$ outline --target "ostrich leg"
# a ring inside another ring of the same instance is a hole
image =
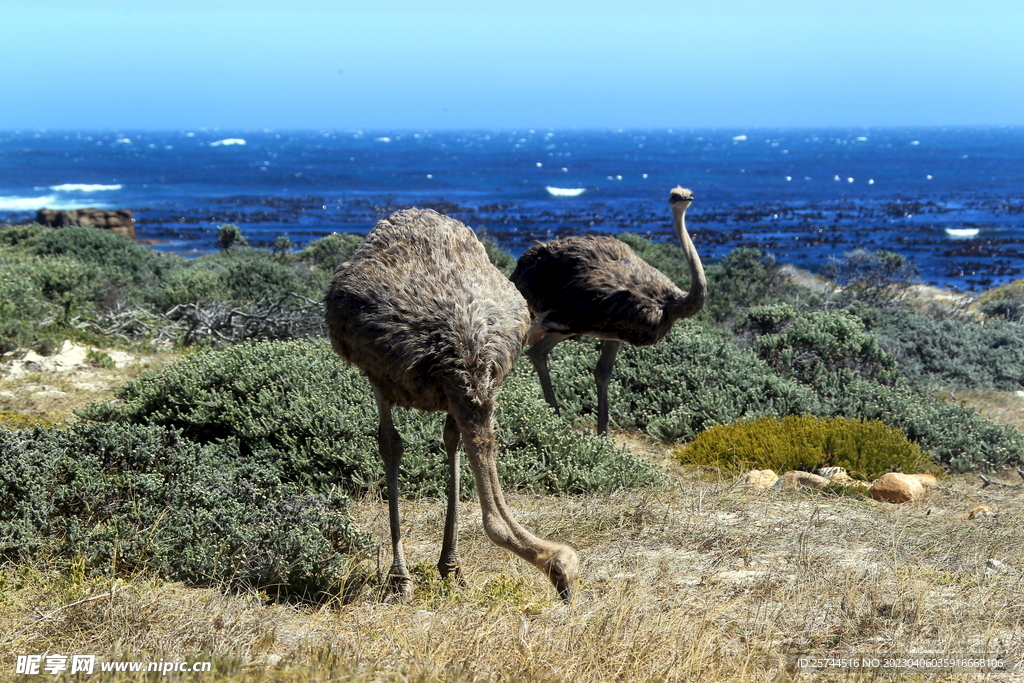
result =
[[[387,577],[387,586],[403,601],[412,598],[412,581],[406,565],[401,534],[399,508],[399,468],[403,453],[402,439],[395,428],[392,419],[391,404],[375,389],[374,391],[380,413],[380,423],[378,431],[378,443],[381,456],[385,466],[391,535],[393,548],[393,562]]]
[[[574,550],[569,547],[538,538],[525,529],[517,520],[505,502],[496,466],[496,441],[493,421],[490,415],[484,415],[482,419],[458,420],[479,496],[482,516],[485,532],[493,543],[508,550],[540,569],[551,581],[563,601],[570,602],[572,597],[572,588],[579,576],[579,560]]]
[[[548,354],[558,343],[573,336],[549,332],[543,336],[528,349],[527,354],[534,366],[540,380],[545,400],[554,410],[556,415],[560,414],[550,376],[548,365]]]
[[[617,354],[622,342],[617,341],[603,340],[601,350],[601,355],[595,369],[595,377],[597,386],[598,402],[597,434],[607,434],[609,418],[608,387]]]
[[[448,458],[449,479],[448,490],[448,501],[441,554],[438,564],[439,575],[443,578],[451,575],[460,583],[465,583],[462,579],[457,547],[458,541],[458,522],[457,518],[460,490],[460,460],[458,451],[460,435],[455,418],[449,413],[446,419],[443,438]]]

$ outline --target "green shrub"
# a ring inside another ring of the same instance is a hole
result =
[[[911,285],[919,280],[917,268],[902,255],[889,251],[882,250],[872,251],[860,249],[846,253],[842,259],[831,259],[822,270],[822,275],[841,287],[837,299],[846,303],[856,300],[868,302],[876,306],[884,306],[894,304]]]
[[[87,360],[96,367],[109,369],[114,368],[116,364],[112,357],[104,351],[97,349],[91,348],[86,351]]]
[[[750,417],[815,412],[822,409],[812,391],[796,382],[779,376],[766,363],[736,344],[729,334],[693,320],[678,322],[666,337],[655,345],[644,347],[623,346],[618,356],[609,389],[610,422],[621,429],[645,430],[654,436],[667,440],[688,439],[711,426]],[[553,384],[565,414],[589,417],[596,414],[596,390],[593,373],[597,360],[599,342],[585,338],[561,343],[552,354],[550,362]]]
[[[153,285],[159,278],[161,270],[168,267],[175,259],[133,242],[129,239],[106,230],[85,226],[70,226],[48,231],[33,243],[29,251],[37,257],[63,256],[102,270],[107,281],[121,287],[140,287]]]
[[[813,311],[799,314],[788,304],[753,307],[736,325],[736,331],[757,334],[751,344],[752,350],[782,376],[795,379],[805,384],[814,385],[830,374],[843,369],[850,369],[882,383],[891,384],[898,376],[897,365],[894,357],[881,349],[875,336],[867,332],[859,319],[841,311],[829,312]]]
[[[162,286],[158,292],[149,297],[151,301],[166,310],[178,304],[197,303],[206,303],[232,299],[232,290],[226,281],[227,273],[224,269],[215,269],[207,267],[207,263],[198,259],[167,273]]]
[[[988,319],[981,323],[961,318],[940,319],[897,306],[882,309],[856,304],[849,308],[850,312],[858,316],[877,337],[880,345],[897,358],[901,373],[913,382],[929,386],[999,389],[1005,391],[1024,390],[1024,323],[996,318]]]
[[[237,443],[241,457],[257,459],[273,468],[283,480],[321,486],[335,482],[351,490],[379,487],[384,476],[375,441],[379,418],[369,384],[360,373],[337,358],[324,340],[240,344],[223,350],[196,353],[158,372],[125,384],[117,390],[118,404],[92,404],[82,414],[89,419],[158,425],[181,430],[186,437],[203,444],[229,439]],[[571,432],[543,402],[532,374],[523,368],[505,381],[496,417],[500,438],[499,472],[508,486],[537,492],[568,493],[608,490],[647,483],[657,478],[653,468],[599,437]],[[441,416],[396,409],[395,422],[407,445],[402,466],[402,490],[409,495],[444,497],[447,483],[441,434],[444,421]],[[471,473],[466,464],[463,474],[466,495],[473,490]]]
[[[363,240],[361,236],[353,234],[333,233],[311,243],[297,255],[300,260],[309,263],[315,267],[331,274],[344,262],[349,260],[357,248],[362,244]]]
[[[24,225],[0,226],[0,248],[5,247],[9,247],[26,248],[39,239],[45,234],[53,229],[39,224],[26,224]]]
[[[247,247],[236,247],[228,251],[204,256],[197,259],[191,269],[206,270],[217,275],[221,284],[228,295],[229,300],[252,301],[260,299],[279,299],[289,292],[318,297],[322,295],[321,291],[312,291],[293,268],[281,262],[269,251]],[[194,273],[191,277],[193,282],[214,282],[210,276],[202,277]]]
[[[1024,280],[1015,280],[1005,285],[991,289],[980,296],[977,302],[979,308],[986,316],[1002,318],[1020,321],[1024,314]]]
[[[248,240],[237,225],[231,224],[225,224],[218,227],[217,240],[218,247],[223,250],[227,250],[234,246],[243,246],[248,244]]]
[[[622,347],[609,387],[611,422],[620,429],[638,429],[665,440],[688,440],[711,426],[770,416],[780,418],[796,414],[879,420],[903,431],[938,461],[960,471],[975,469],[991,470],[1002,464],[1024,464],[1024,436],[1011,427],[994,424],[970,408],[939,401],[922,388],[889,376],[890,362],[871,347],[860,347],[860,331],[840,316],[839,329],[852,335],[831,338],[818,350],[834,367],[819,375],[799,362],[799,356],[781,353],[786,347],[774,344],[767,348],[788,363],[779,366],[783,375],[749,348],[742,348],[732,336],[693,319],[677,323],[667,337],[651,347]],[[599,342],[587,339],[561,343],[551,355],[551,375],[566,419],[591,419],[596,413],[596,391],[592,372],[597,362]],[[867,349],[854,364],[849,362],[829,349]]]
[[[516,259],[506,252],[502,250],[495,241],[485,237],[481,239],[482,244],[491,263],[507,277],[510,277],[516,266]]]
[[[79,313],[93,310],[101,296],[107,283],[102,268],[78,260],[72,256],[60,255],[59,256],[41,257],[31,262],[16,265],[11,269],[15,277],[23,278],[32,283],[36,291],[47,301],[62,309],[66,317]]]
[[[29,344],[33,335],[33,327],[45,318],[55,313],[55,307],[46,301],[38,290],[28,278],[20,277],[18,272],[0,266],[0,355],[8,353],[18,348]]]
[[[201,584],[228,582],[273,587],[284,592],[302,594],[338,588],[352,566],[350,555],[367,547],[369,537],[352,526],[346,497],[331,492],[313,493],[282,481],[278,474],[255,459],[242,459],[235,444],[228,442],[200,445],[161,427],[107,424],[79,424],[70,430],[42,429],[0,432],[0,559],[19,563],[43,557],[82,558],[91,572],[112,575],[155,570],[167,578]]]
[[[724,473],[733,474],[752,469],[770,469],[780,474],[792,470],[815,471],[821,467],[836,466],[843,467],[855,478],[872,480],[890,471],[937,474],[941,472],[920,449],[899,430],[879,422],[860,419],[826,418],[793,415],[780,420],[772,417],[714,427],[702,433],[691,443],[679,449],[675,455],[684,465],[715,467]]]

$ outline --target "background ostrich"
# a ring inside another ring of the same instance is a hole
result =
[[[669,202],[673,212],[675,229],[690,270],[691,280],[689,293],[682,292],[662,273],[638,257],[629,246],[611,236],[581,236],[564,238],[532,246],[519,260],[511,279],[525,298],[536,319],[530,332],[528,355],[537,370],[546,401],[558,412],[558,406],[551,382],[547,360],[549,352],[561,341],[581,334],[603,340],[601,354],[595,370],[598,398],[597,432],[605,434],[608,428],[608,386],[616,355],[623,341],[636,346],[650,345],[662,339],[677,320],[697,314],[706,300],[707,284],[699,257],[685,227],[685,213],[693,198],[690,190],[678,187],[670,191]]]
[[[398,479],[403,443],[392,422],[391,405],[448,413],[443,433],[450,475],[446,521],[438,569],[442,577],[461,574],[457,548],[457,510],[459,491],[459,440],[464,442],[479,493],[484,527],[489,539],[539,568],[551,580],[563,600],[569,600],[578,574],[578,557],[571,548],[534,537],[519,524],[505,503],[496,468],[496,442],[493,416],[498,388],[521,351],[530,320],[526,303],[508,280],[491,264],[475,234],[460,222],[430,210],[412,209],[398,212],[379,222],[350,260],[337,269],[326,296],[326,321],[333,348],[341,357],[360,368],[372,384],[380,414],[378,441],[386,472],[393,556],[388,583],[402,598],[411,597],[412,583],[406,566],[400,530]]]

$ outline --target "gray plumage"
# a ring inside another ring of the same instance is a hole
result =
[[[677,320],[693,315],[701,309],[706,298],[707,286],[700,260],[685,227],[685,213],[693,197],[689,190],[678,187],[669,193],[676,232],[691,272],[691,291],[683,292],[662,273],[638,257],[628,245],[611,236],[581,236],[564,238],[532,246],[521,257],[511,278],[525,298],[536,320],[529,336],[529,356],[538,372],[546,400],[557,412],[558,408],[547,365],[547,357],[553,347],[565,339],[583,335],[603,340],[601,357],[595,370],[598,392],[598,433],[606,433],[608,425],[607,387],[616,355],[622,342],[637,346],[654,344],[665,336]]]
[[[439,569],[442,576],[460,573],[457,550],[458,450],[460,439],[465,445],[480,495],[485,531],[492,540],[535,565],[549,577],[563,599],[568,599],[578,574],[578,560],[572,548],[538,539],[521,527],[505,504],[494,461],[497,451],[493,419],[498,390],[521,351],[531,322],[526,303],[513,285],[492,266],[475,234],[460,222],[429,210],[403,210],[379,222],[350,260],[337,269],[326,298],[326,321],[333,348],[341,357],[360,368],[372,384],[382,420],[377,437],[387,476],[394,559],[388,581],[401,598],[411,596],[411,579],[405,565],[398,514],[398,474],[403,444],[391,420],[391,405],[448,413],[444,436],[450,478],[447,515]]]

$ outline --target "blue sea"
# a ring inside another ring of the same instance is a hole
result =
[[[677,184],[694,190],[695,199],[686,221],[704,261],[719,259],[736,247],[756,247],[781,261],[817,272],[830,259],[859,248],[893,250],[917,264],[923,282],[965,290],[984,289],[1024,275],[1024,128],[758,129],[741,130],[634,130],[600,131],[544,130],[425,132],[394,131],[296,132],[263,131],[97,132],[37,131],[0,132],[0,223],[30,221],[38,208],[122,208],[134,211],[138,238],[158,249],[189,256],[215,251],[216,228],[225,222],[239,225],[252,244],[269,246],[282,234],[299,246],[333,232],[365,233],[384,215],[407,206],[431,207],[456,217],[517,256],[534,241],[572,234],[635,232],[655,240],[673,240],[667,194]]]

